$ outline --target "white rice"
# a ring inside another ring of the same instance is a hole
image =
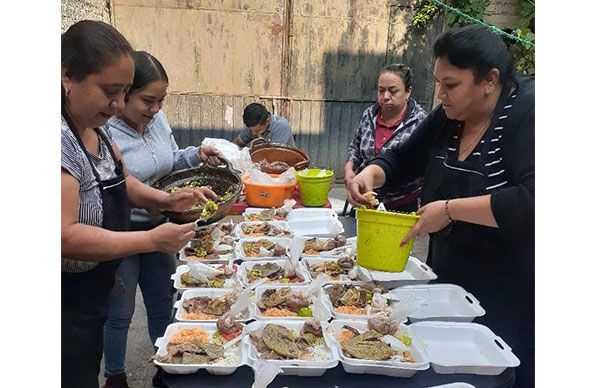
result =
[[[216,361],[215,364],[236,365],[238,364],[240,360],[240,356],[237,347],[234,347],[225,351],[223,356]]]
[[[308,349],[310,349],[310,356],[311,361],[327,361],[331,359],[331,353],[329,349],[326,345],[317,345]]]

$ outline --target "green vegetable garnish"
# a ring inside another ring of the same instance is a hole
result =
[[[304,317],[311,317],[313,316],[312,311],[309,307],[304,307],[298,310],[300,311],[297,312],[297,316]]]
[[[410,346],[412,343],[412,338],[404,334],[395,334],[394,337],[395,337],[404,343],[406,346]]]

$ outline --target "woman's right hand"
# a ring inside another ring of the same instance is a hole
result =
[[[348,198],[349,202],[354,206],[369,205],[369,199],[365,197],[365,193],[373,191],[374,179],[369,172],[365,170],[357,175],[352,179],[350,181],[348,185],[347,184]]]
[[[195,222],[180,225],[168,222],[158,226],[155,228],[149,231],[150,238],[154,246],[156,251],[173,254],[179,252],[195,235],[195,229],[196,225]]]

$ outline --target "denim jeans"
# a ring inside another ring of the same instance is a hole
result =
[[[175,272],[175,256],[159,252],[148,253],[129,256],[125,258],[117,271],[115,285],[110,295],[108,317],[104,327],[104,352],[105,374],[117,374],[125,372],[125,362],[128,331],[135,308],[135,301],[137,285],[139,283],[147,313],[147,321],[149,334],[153,347],[157,338],[163,335],[167,326],[171,323],[173,307],[173,292],[171,274]]]

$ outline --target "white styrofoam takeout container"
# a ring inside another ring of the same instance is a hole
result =
[[[333,209],[323,208],[299,208],[297,209],[292,209],[286,217],[286,221],[308,220],[313,219],[326,219],[333,218],[337,219],[338,217],[337,213]]]
[[[196,373],[199,369],[204,369],[209,373],[216,375],[229,375],[235,372],[237,368],[243,365],[248,365],[247,355],[242,344],[243,340],[234,346],[239,357],[239,361],[233,365],[223,363],[205,364],[174,364],[162,363],[154,360],[155,365],[160,366],[165,372],[173,374],[189,374]],[[200,328],[206,330],[210,339],[216,330],[216,323],[204,323],[176,322],[167,326],[164,336],[157,338],[155,344],[158,348],[156,355],[165,355],[167,352],[166,348],[170,337],[181,329]]]
[[[511,349],[501,338],[497,336],[487,327],[479,324],[467,322],[419,322],[409,325],[414,336],[413,341],[418,340],[434,371],[440,374],[448,374],[459,373],[483,375],[500,375],[506,368],[520,365],[519,359],[513,354]]]
[[[243,261],[271,260],[282,259],[287,259],[291,256],[290,252],[292,243],[292,240],[288,238],[264,237],[253,237],[249,238],[241,238],[237,243],[235,248],[236,256],[239,259]],[[261,240],[262,239],[266,239],[274,243],[279,244],[285,247],[286,249],[287,256],[274,256],[252,257],[244,255],[243,245],[245,242],[249,242]]]
[[[426,284],[438,277],[429,266],[418,259],[411,256],[408,260],[405,270],[401,272],[389,272],[370,270],[365,268],[369,273],[370,277],[375,281],[380,283],[390,289],[391,289],[406,285],[421,284]]]
[[[247,207],[242,214],[242,217],[243,215],[245,221],[251,221],[246,217],[252,214],[259,214],[264,211],[270,209],[268,208],[263,208]],[[268,221],[282,221],[286,219],[279,220],[274,219]]]
[[[326,241],[335,238],[335,236],[329,237],[316,237],[301,236],[297,236],[292,239],[292,253],[298,255],[302,257],[333,257],[337,258],[342,257],[348,255],[353,255],[356,251],[356,237],[351,237],[346,239],[346,248],[342,250],[339,248],[337,248],[333,251],[323,251],[316,255],[314,255],[303,253],[304,247],[305,242],[315,237],[318,241]]]
[[[391,311],[391,306],[396,302],[387,299],[388,309],[386,313],[382,312],[378,314],[364,314],[366,315],[340,313],[336,312],[330,297],[326,291],[329,285],[325,285],[322,291],[322,299],[325,305],[334,319],[350,319],[367,320],[371,318],[378,317],[387,317]],[[350,284],[360,286],[364,285],[364,282],[338,282],[338,284]],[[409,320],[405,319],[400,323],[404,323]]]
[[[189,265],[181,265],[176,268],[176,273],[171,275],[171,278],[174,282],[174,286],[177,290],[200,289],[207,289],[209,290],[217,288],[190,287],[187,287],[182,284],[181,279],[181,275],[189,271],[190,268]],[[240,283],[239,280],[239,266],[235,264],[231,264],[237,268],[235,274],[227,281],[222,289],[229,289],[233,288]],[[206,264],[210,266],[217,268],[224,264]]]
[[[212,298],[219,297],[234,292],[232,289],[221,289],[213,288],[211,289],[203,288],[201,289],[188,289],[183,292],[181,296],[180,300],[175,302],[174,306],[177,310],[175,316],[175,320],[183,322],[216,322],[218,319],[210,319],[200,320],[186,319],[182,317],[186,312],[182,305],[183,301],[187,299],[191,299],[195,297],[202,296],[207,296]],[[244,310],[242,313],[245,319],[237,321],[248,321],[250,318],[250,313],[249,309]]]
[[[312,275],[310,271],[310,265],[319,264],[323,262],[337,261],[339,258],[334,257],[308,256],[303,256],[301,262],[303,267],[309,275],[311,281],[315,280]],[[357,278],[353,279],[348,278],[347,275],[340,275],[340,278],[337,280],[330,279],[328,283],[347,283],[353,281],[367,281],[371,280],[367,271],[363,268],[356,265],[357,271]]]
[[[452,383],[440,385],[429,387],[430,388],[476,388],[476,387],[470,384],[463,382],[455,382],[457,383]]]
[[[266,237],[291,238],[293,237],[293,233],[287,221],[244,221],[237,224],[234,231],[235,235],[241,238]],[[279,228],[288,233],[287,235],[273,236],[249,235],[243,232],[242,226],[249,225],[259,225],[265,223],[270,225],[275,226]]]
[[[345,356],[342,350],[337,336],[345,324],[362,332],[368,331],[368,323],[364,320],[335,319],[330,323],[330,328],[327,333],[333,343],[334,343],[344,370],[349,373],[362,374],[374,374],[395,377],[401,377],[408,378],[414,376],[419,370],[425,370],[429,368],[429,363],[418,343],[414,342],[414,336],[409,326],[401,326],[402,330],[406,331],[413,340],[411,344],[408,348],[415,359],[415,363],[391,361],[392,360],[363,360]]]
[[[324,336],[325,342],[331,353],[331,359],[326,361],[292,360],[267,360],[277,365],[283,370],[283,375],[290,375],[310,377],[315,377],[323,375],[329,369],[336,367],[339,361],[338,355],[331,341],[325,333],[330,324],[325,321],[320,321]],[[294,329],[299,334],[304,324],[304,321],[293,321],[278,319],[280,320],[260,321],[255,321],[248,324],[244,330],[244,338],[248,347],[248,358],[251,365],[258,360],[258,353],[250,338],[249,333],[261,329],[266,325],[270,323],[280,325],[290,329]]]
[[[246,261],[241,263],[239,271],[240,276],[244,287],[249,287],[255,283],[250,283],[247,276],[247,271],[250,271],[255,265],[260,264],[264,264],[269,262],[273,262],[283,268],[286,262],[291,261],[288,259],[280,259],[276,260],[264,260]],[[279,280],[271,282],[265,282],[264,285],[302,285],[310,283],[311,279],[308,273],[305,268],[297,263],[291,263],[294,264],[296,269],[305,280],[301,282],[289,283],[284,283],[279,281]]]
[[[410,322],[415,322],[427,320],[464,322],[471,322],[475,318],[485,315],[485,311],[481,306],[478,300],[470,293],[460,286],[452,284],[429,284],[427,285],[414,285],[401,287],[388,291],[391,295],[401,298],[407,298],[414,296],[422,298],[425,303],[416,311],[408,316]]]
[[[271,320],[294,321],[304,321],[310,318],[308,317],[293,316],[285,317],[271,317],[263,315],[257,304],[260,300],[263,293],[267,290],[277,288],[290,287],[293,292],[301,291],[304,292],[307,290],[309,285],[299,285],[279,284],[277,285],[263,285],[256,287],[255,294],[254,303],[252,303],[250,307],[251,315],[251,319],[273,321]],[[322,290],[319,290],[313,297],[319,300],[324,304]],[[312,303],[308,306],[314,311],[314,306]],[[331,318],[331,314],[328,314],[327,319]],[[329,312],[326,306],[325,306],[326,310]]]
[[[232,247],[232,252],[227,254],[219,255],[219,259],[214,259],[204,260],[206,259],[198,260],[190,260],[183,250],[187,247],[192,247],[192,240],[187,243],[185,247],[179,253],[179,260],[187,263],[190,262],[199,262],[207,264],[218,264],[218,263],[222,264],[227,262],[233,259],[234,252],[235,250],[235,246]]]
[[[295,236],[334,236],[344,232],[344,228],[343,226],[337,217],[330,217],[328,218],[323,218],[301,219],[290,221],[288,223]]]

